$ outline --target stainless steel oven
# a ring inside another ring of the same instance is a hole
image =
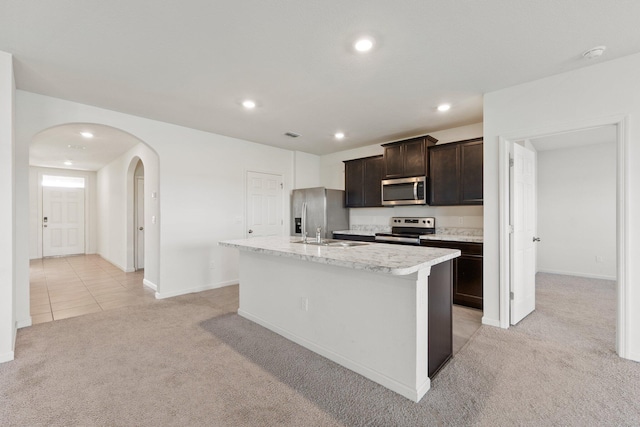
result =
[[[390,206],[401,205],[427,205],[427,179],[424,175],[417,177],[381,180],[382,200],[382,205]]]
[[[392,231],[388,233],[376,233],[375,238],[375,242],[415,245],[421,245],[420,237],[424,235],[435,234],[435,218],[431,217],[393,217],[391,220]]]

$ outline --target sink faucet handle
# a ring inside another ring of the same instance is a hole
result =
[[[317,243],[321,243],[322,239],[321,237],[322,229],[320,226],[317,226],[316,231],[316,239]]]

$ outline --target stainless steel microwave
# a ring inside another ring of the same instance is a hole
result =
[[[382,205],[388,206],[401,205],[427,205],[427,186],[426,188],[427,179],[424,175],[417,177],[381,180],[382,200]]]

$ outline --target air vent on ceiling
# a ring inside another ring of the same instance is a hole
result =
[[[286,132],[285,135],[290,137],[292,138],[296,138],[300,136],[300,134],[293,132]]]

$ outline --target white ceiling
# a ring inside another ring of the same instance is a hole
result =
[[[617,139],[617,130],[616,126],[611,125],[609,126],[604,126],[577,131],[552,135],[544,137],[532,139],[531,141],[537,151],[546,151],[550,150],[571,148],[602,143],[615,143]]]
[[[142,141],[125,132],[108,126],[85,123],[75,123],[46,129],[35,136],[30,146],[30,165],[42,167],[96,171],[100,169]],[[93,138],[84,138],[80,132],[89,132],[93,134]],[[65,165],[64,161],[70,161],[73,165]]]
[[[123,2],[92,0],[46,1],[30,0],[0,1],[0,49],[14,54],[17,88],[25,90],[293,150],[322,154],[441,130],[481,121],[483,93],[640,52],[639,0],[497,0],[469,1],[415,0],[326,0],[322,1],[190,0],[176,2],[143,0]],[[358,35],[372,35],[376,41],[375,49],[367,54],[356,54],[350,45]],[[583,60],[582,52],[600,44],[609,47],[600,59]],[[247,97],[257,100],[258,108],[245,112],[239,103]],[[439,114],[435,108],[442,102],[452,103],[451,111]],[[338,129],[347,135],[343,141],[335,141],[332,136]],[[283,135],[289,130],[303,135],[295,140]]]

